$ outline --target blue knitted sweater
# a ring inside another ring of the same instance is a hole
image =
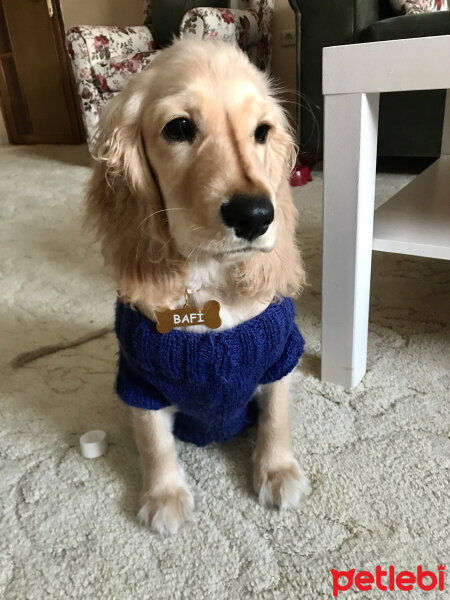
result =
[[[219,332],[197,333],[174,329],[170,333],[159,334],[155,324],[129,305],[117,301],[115,327],[120,349],[116,389],[118,395],[127,404],[139,408],[156,410],[172,405],[177,407],[174,425],[174,434],[181,439],[202,447],[214,441],[226,442],[255,422],[257,414],[252,398],[258,385],[271,383],[282,378],[295,368],[304,349],[304,341],[294,321],[294,304],[292,299],[287,298],[279,303],[273,303],[259,315],[231,329]]]

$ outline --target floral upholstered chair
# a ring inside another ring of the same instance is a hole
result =
[[[156,54],[174,35],[202,39],[220,39],[239,45],[260,69],[269,70],[271,55],[271,32],[273,13],[273,0],[210,0],[211,7],[195,7],[203,3],[198,1],[156,0],[146,0],[145,5],[145,23],[141,26],[124,27],[108,26],[75,26],[66,32],[66,45],[71,61],[80,102],[87,140],[91,151],[94,146],[98,121],[102,109],[125,85],[128,79],[148,66]],[[193,6],[183,17],[184,7]]]

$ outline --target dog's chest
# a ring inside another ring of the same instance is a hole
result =
[[[192,266],[189,271],[187,288],[189,303],[192,307],[201,307],[210,300],[217,300],[220,304],[220,316],[222,323],[218,330],[225,330],[236,326],[258,315],[267,308],[268,303],[259,302],[252,298],[232,296],[230,292],[230,283],[228,279],[226,266],[212,259]],[[208,331],[206,326],[197,325],[192,330],[200,333]],[[182,297],[178,306],[182,307],[186,298]]]

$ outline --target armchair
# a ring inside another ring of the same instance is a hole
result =
[[[149,64],[160,49],[170,42],[173,36],[207,39],[222,39],[239,45],[259,68],[265,70],[269,68],[271,55],[271,30],[273,14],[273,0],[210,0],[212,7],[197,7],[203,1],[163,0],[147,0],[146,4],[146,17],[144,25],[129,27],[106,26],[102,27],[84,25],[71,28],[66,32],[66,46],[71,62],[81,106],[87,140],[91,152],[95,143],[96,131],[101,110],[109,100],[121,90],[132,75],[143,70]],[[191,8],[184,15],[184,9]]]
[[[298,141],[302,152],[315,153],[322,151],[323,112],[322,83],[322,49],[327,46],[427,36],[450,34],[450,12],[429,13],[401,16],[395,16],[388,0],[293,0],[289,1],[296,14],[297,44],[297,86],[302,105],[298,112]],[[401,156],[436,157],[440,154],[445,98],[445,91],[434,91],[408,92],[382,94],[380,100],[378,151],[379,156]]]

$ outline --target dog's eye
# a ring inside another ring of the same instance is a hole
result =
[[[195,139],[196,130],[195,125],[187,118],[180,117],[173,120],[166,124],[162,131],[162,133],[166,140],[173,142],[181,142],[186,141],[191,142]]]
[[[262,144],[266,143],[268,133],[270,129],[270,125],[266,124],[260,124],[256,129],[254,134],[256,142]]]

